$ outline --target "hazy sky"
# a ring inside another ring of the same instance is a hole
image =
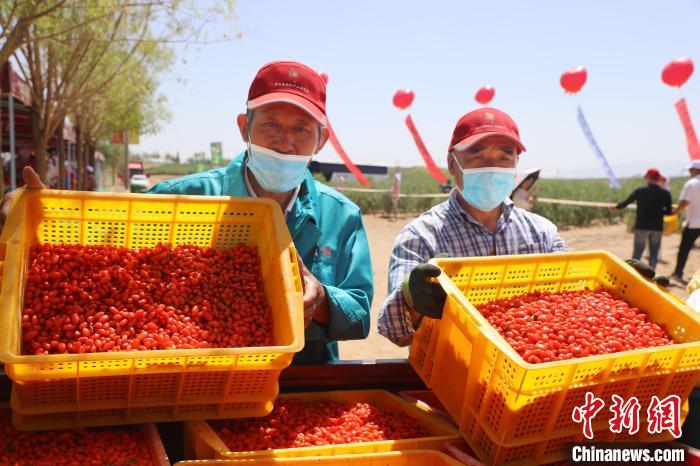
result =
[[[514,116],[528,151],[521,157],[521,167],[543,167],[545,176],[604,176],[589,148],[576,121],[575,106],[581,103],[593,133],[618,176],[636,175],[652,165],[678,176],[688,160],[684,134],[672,103],[685,95],[698,132],[700,127],[700,69],[680,91],[668,87],[659,80],[662,67],[674,57],[689,56],[700,68],[700,0],[658,1],[509,1],[491,2],[455,1],[371,1],[239,0],[235,27],[243,33],[240,40],[183,51],[171,75],[161,85],[174,118],[156,136],[144,137],[135,151],[179,152],[184,159],[197,151],[209,151],[209,142],[222,140],[225,157],[229,158],[244,149],[234,117],[244,109],[248,88],[257,68],[274,59],[296,59],[329,75],[328,115],[343,146],[355,162],[408,166],[423,164],[403,120],[404,115],[390,103],[394,92],[401,87],[411,87],[417,96],[409,111],[438,165],[446,165],[446,151],[456,119],[477,106],[472,96],[481,85],[494,84],[497,93],[492,104]],[[577,64],[588,67],[588,81],[578,97],[565,96],[558,83],[562,71]],[[338,158],[329,143],[320,154],[324,158]]]

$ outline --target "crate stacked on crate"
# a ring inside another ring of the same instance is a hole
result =
[[[521,465],[555,462],[567,456],[567,444],[584,440],[582,426],[571,419],[574,407],[583,405],[586,391],[605,400],[605,408],[593,421],[594,440],[599,441],[661,441],[673,439],[669,432],[648,434],[645,412],[652,396],[678,395],[683,401],[682,419],[687,415],[687,399],[700,374],[700,316],[678,300],[643,278],[625,263],[607,252],[594,252],[433,260],[444,271],[438,280],[448,294],[442,320],[426,319],[415,335],[409,361],[458,425],[461,434],[485,463]],[[517,296],[539,290],[554,293],[569,290],[595,289],[605,287],[646,313],[655,322],[664,325],[675,343],[670,345],[532,364],[525,361],[474,306],[501,298]],[[626,400],[633,396],[637,397],[642,407],[639,432],[634,435],[610,432],[608,421],[612,414],[608,409],[613,393]]]
[[[217,421],[210,422],[196,421],[185,423],[185,444],[186,456],[199,459],[239,459],[305,457],[314,457],[428,449],[442,450],[444,441],[460,438],[458,432],[451,423],[422,409],[417,405],[388,392],[380,390],[358,390],[281,394],[276,402],[281,406],[290,405],[272,416],[251,422],[247,420],[234,420],[230,423]],[[315,419],[314,410],[322,417],[316,425],[305,425],[304,420]],[[389,437],[381,440],[366,440],[364,436],[379,434]],[[334,414],[325,418],[323,409],[332,409]],[[285,446],[275,446],[279,441],[286,442]],[[308,446],[294,446],[300,441]],[[353,410],[365,411],[354,415]],[[355,437],[345,443],[349,436]],[[329,402],[333,406],[322,406]]]
[[[278,393],[278,376],[304,344],[302,290],[295,250],[278,205],[270,200],[214,197],[93,193],[45,190],[22,190],[15,200],[0,239],[0,257],[3,272],[0,299],[0,359],[13,383],[12,404],[15,425],[27,430],[182,420],[261,416],[269,412]],[[136,249],[156,246],[161,243],[230,249],[240,243],[257,248],[265,296],[271,310],[274,345],[261,347],[184,349],[34,355],[22,354],[22,316],[31,246],[46,244],[104,245]]]

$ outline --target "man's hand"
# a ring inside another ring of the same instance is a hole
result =
[[[25,166],[23,170],[23,179],[28,189],[46,189],[47,187],[41,180],[39,176],[33,168],[29,166]]]
[[[677,206],[672,210],[671,215],[677,215],[686,208],[689,204],[690,203],[686,200],[681,200]]]
[[[297,258],[300,269],[304,293],[303,292],[304,314],[304,322],[305,328],[309,326],[313,319],[323,326],[328,325],[329,321],[328,299],[324,287],[306,267],[298,253]]]
[[[419,313],[428,317],[437,319],[441,318],[446,299],[446,294],[439,283],[433,281],[432,278],[436,278],[441,274],[441,270],[434,265],[425,263],[417,266],[412,270],[404,282],[403,287],[404,298],[409,306]]]
[[[33,168],[26,166],[23,170],[23,179],[28,189],[42,189],[47,188]],[[12,192],[5,195],[0,206],[0,230],[3,228],[14,196],[16,192]]]

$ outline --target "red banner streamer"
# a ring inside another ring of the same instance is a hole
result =
[[[414,124],[410,115],[407,115],[405,122],[410,132],[414,139],[420,153],[424,160],[430,174],[435,180],[441,184],[447,184],[447,180],[442,171],[438,168],[423,142]]]
[[[674,104],[686,134],[688,151],[691,159],[694,160],[700,159],[700,144],[696,135],[688,109],[685,98],[682,98]]]
[[[370,183],[356,165],[352,162],[340,144],[331,126],[329,121],[327,121],[327,128],[329,132],[330,141],[335,150],[351,173],[352,173],[361,184],[369,187]]]

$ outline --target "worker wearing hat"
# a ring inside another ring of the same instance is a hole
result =
[[[290,61],[276,61],[265,65],[257,73],[249,89],[246,112],[237,116],[237,125],[247,149],[226,167],[159,183],[150,192],[161,194],[197,194],[221,196],[262,197],[275,200],[280,205],[299,256],[304,288],[305,348],[295,356],[294,363],[318,363],[338,358],[337,340],[365,339],[369,330],[373,282],[368,243],[359,208],[340,193],[314,180],[307,168],[314,154],[318,153],[328,139],[326,112],[326,86],[318,73],[304,64]]]
[[[536,201],[536,195],[538,188],[535,184],[539,177],[541,169],[537,168],[533,168],[517,172],[514,187],[510,197],[516,207],[531,211]]]
[[[422,315],[434,318],[441,318],[446,295],[441,287],[431,279],[440,275],[440,269],[426,262],[442,254],[455,257],[542,253],[566,251],[566,246],[553,223],[538,215],[516,208],[509,198],[515,186],[516,168],[520,153],[525,150],[515,123],[505,112],[492,108],[480,108],[461,117],[454,130],[447,157],[449,171],[455,179],[456,184],[447,201],[436,206],[413,221],[403,229],[395,241],[389,265],[389,294],[380,311],[378,326],[378,332],[400,346],[409,345]]]
[[[635,201],[637,205],[634,229],[633,259],[640,260],[647,243],[649,244],[649,265],[653,271],[656,268],[661,241],[665,215],[670,215],[672,208],[671,194],[660,186],[661,174],[657,168],[648,168],[644,178],[647,186],[637,188],[629,195],[627,199],[615,205],[612,210],[623,209]]]
[[[317,363],[339,358],[336,340],[365,339],[370,325],[369,309],[373,295],[373,280],[367,240],[359,208],[341,194],[313,180],[307,167],[312,157],[322,148],[328,137],[326,126],[326,90],[324,82],[314,70],[298,62],[278,61],[266,65],[258,71],[249,90],[246,113],[237,116],[238,129],[248,148],[226,167],[163,182],[152,188],[151,193],[270,198],[279,204],[298,253],[304,288],[305,348],[293,358],[295,363]],[[25,168],[24,177],[29,188],[45,188],[32,168]],[[1,212],[6,214],[11,194],[6,197]]]
[[[694,160],[687,168],[690,174],[690,178],[684,185],[679,198],[680,202],[672,212],[674,215],[686,209],[686,224],[683,230],[678,252],[675,269],[671,277],[677,281],[682,283],[686,283],[683,277],[683,274],[687,259],[695,241],[700,235],[700,160]]]
[[[304,287],[305,347],[294,359],[294,363],[317,363],[338,359],[337,340],[365,339],[369,330],[373,282],[368,243],[359,208],[340,193],[314,180],[307,168],[314,154],[318,153],[328,139],[325,83],[316,71],[301,63],[289,61],[277,61],[265,65],[257,73],[249,89],[246,112],[237,116],[237,127],[248,148],[226,167],[157,184],[150,192],[162,194],[194,194],[269,198],[279,203],[299,256]]]

